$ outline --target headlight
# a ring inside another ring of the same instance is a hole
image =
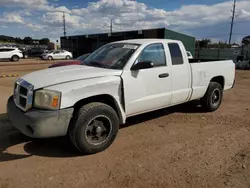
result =
[[[61,94],[61,93],[57,91],[42,89],[44,90],[39,90],[35,92],[34,105],[34,107],[43,109],[56,110],[60,108]]]

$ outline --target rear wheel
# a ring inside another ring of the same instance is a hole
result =
[[[12,56],[11,60],[15,62],[19,61],[19,56],[15,55],[13,56]]]
[[[222,85],[216,82],[210,82],[210,83],[208,87],[207,91],[205,95],[201,100],[201,105],[204,109],[205,111],[212,112],[217,110],[220,106],[222,101],[223,95],[223,90]]]
[[[85,154],[92,154],[103,151],[111,145],[116,137],[119,129],[119,120],[117,114],[113,108],[103,103],[93,102],[95,103],[90,103],[85,105],[79,109],[73,117],[68,131],[70,139],[74,146],[81,152]]]

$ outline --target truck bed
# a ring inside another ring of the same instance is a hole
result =
[[[192,75],[192,86],[193,92],[191,100],[192,99],[197,99],[204,95],[212,78],[216,77],[218,76],[223,78],[224,82],[224,90],[228,90],[229,89],[233,86],[235,75],[235,66],[232,60],[204,60],[206,61],[192,59],[191,63],[190,64]],[[203,63],[198,63],[201,62]]]

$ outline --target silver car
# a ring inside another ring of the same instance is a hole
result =
[[[71,52],[69,52],[65,50],[55,50],[51,51],[47,52],[49,53],[45,53],[41,55],[42,59],[48,60],[52,60],[65,59],[71,59],[73,57]]]

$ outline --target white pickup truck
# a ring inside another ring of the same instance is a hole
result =
[[[211,112],[217,110],[221,103],[224,90],[228,90],[233,87],[235,78],[235,65],[232,60],[203,62],[193,59],[189,60],[184,45],[180,41],[160,39],[139,39],[137,40],[126,40],[107,44],[96,50],[85,60],[83,65],[70,65],[37,71],[22,77],[16,81],[14,88],[14,94],[9,98],[7,106],[9,118],[14,126],[27,136],[37,138],[55,137],[68,135],[74,146],[81,152],[88,154],[96,153],[104,150],[112,144],[118,132],[120,124],[124,124],[128,117],[199,99],[204,110]]]

